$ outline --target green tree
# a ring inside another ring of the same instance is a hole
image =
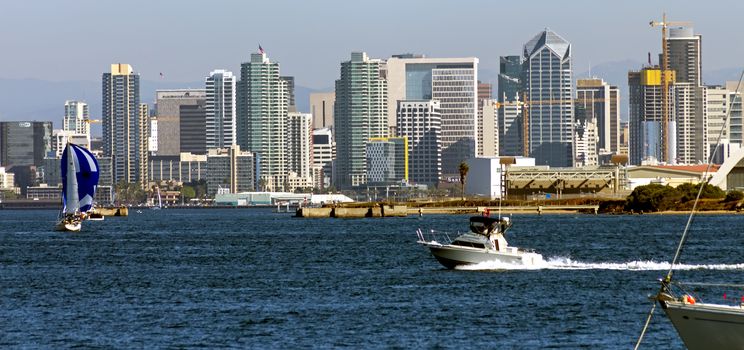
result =
[[[673,187],[667,185],[653,184],[636,187],[631,194],[627,197],[625,205],[625,210],[640,212],[673,210],[682,197],[681,193]]]
[[[184,200],[184,201],[188,201],[191,199],[196,198],[196,192],[194,188],[190,186],[183,186],[180,191],[181,195]]]
[[[467,163],[463,161],[464,162],[461,162],[458,168],[460,177],[462,199],[465,200],[465,187],[467,175],[469,171],[469,167]]]
[[[700,189],[702,185],[698,184],[685,183],[680,185],[675,189],[681,194],[681,202],[686,202],[691,200],[695,200]],[[723,198],[727,195],[723,190],[716,186],[714,186],[708,183],[705,183],[700,197],[702,199],[710,199]]]

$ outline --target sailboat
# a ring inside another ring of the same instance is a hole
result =
[[[156,187],[157,191],[157,193],[158,205],[156,206],[151,207],[150,209],[158,210],[162,209],[162,204],[161,195],[159,187]]]
[[[654,303],[648,314],[646,321],[634,349],[638,349],[649,325],[655,309],[658,303],[672,323],[687,348],[691,350],[706,349],[726,350],[731,349],[744,349],[744,301],[738,305],[728,305],[703,302],[685,291],[685,286],[715,286],[742,287],[742,285],[726,283],[681,283],[672,279],[675,265],[678,261],[688,234],[703,189],[711,178],[709,175],[712,162],[721,144],[721,138],[731,113],[730,107],[718,137],[718,141],[710,157],[707,169],[701,182],[699,190],[678,245],[669,270],[665,278],[661,280],[661,285],[658,293],[650,298]],[[740,90],[741,84],[744,79],[743,71],[734,95],[735,97]]]
[[[63,187],[62,190],[62,199],[63,205],[59,219],[55,226],[55,230],[76,232],[81,230],[82,222],[85,218],[88,212],[92,210],[93,200],[98,183],[99,177],[99,168],[98,163],[94,155],[87,149],[72,143],[67,143],[61,159],[61,170]]]

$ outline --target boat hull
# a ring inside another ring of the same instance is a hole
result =
[[[449,245],[444,245],[426,244],[429,248],[433,256],[444,266],[450,270],[458,266],[463,266],[484,263],[500,263],[514,265],[518,265],[535,266],[542,262],[542,258],[539,254],[533,253],[506,253],[483,249],[474,249],[462,248]]]
[[[81,230],[81,223],[79,222],[71,222],[59,221],[55,226],[55,230],[57,231],[78,232]]]
[[[716,349],[720,350],[744,348],[744,309],[740,306],[732,306],[709,304],[686,304],[676,301],[661,301],[662,307],[688,349],[692,350],[703,349]]]

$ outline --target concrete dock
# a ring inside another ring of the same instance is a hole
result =
[[[481,206],[475,207],[409,207],[401,205],[375,205],[375,206],[356,208],[337,207],[333,208],[328,207],[322,208],[301,208],[296,211],[296,216],[306,218],[353,218],[376,217],[404,217],[408,215],[455,214],[481,214],[487,210],[492,214],[497,214],[499,210],[503,213],[523,213],[527,214],[560,213],[589,213],[598,214],[599,210],[599,205],[570,205],[536,206],[488,207]]]

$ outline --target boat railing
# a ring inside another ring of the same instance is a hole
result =
[[[416,232],[417,232],[418,239],[420,243],[433,243],[431,242],[442,244],[444,245],[452,243],[449,232],[431,230],[425,231],[419,228]],[[455,234],[459,236],[459,233]]]

